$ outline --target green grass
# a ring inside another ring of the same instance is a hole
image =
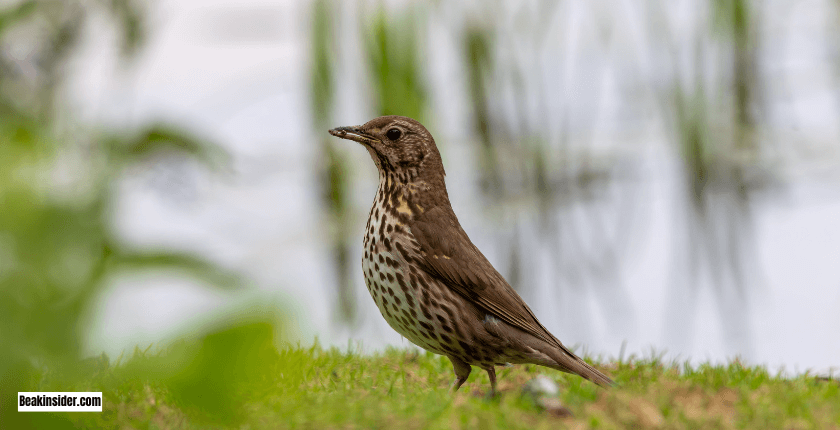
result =
[[[840,385],[838,381],[806,375],[790,378],[771,375],[762,367],[744,367],[736,361],[726,366],[665,364],[656,359],[636,359],[596,366],[612,375],[620,386],[604,390],[580,378],[536,366],[518,366],[498,369],[500,395],[489,400],[485,395],[490,385],[486,374],[476,368],[458,394],[448,393],[454,376],[447,358],[427,353],[393,349],[379,354],[367,355],[324,348],[290,348],[277,353],[269,352],[241,331],[229,336],[244,345],[245,356],[230,350],[224,340],[206,341],[195,349],[181,346],[156,355],[139,353],[125,363],[109,366],[69,384],[45,373],[37,386],[42,390],[102,390],[105,404],[102,413],[28,414],[42,421],[19,423],[32,425],[64,423],[73,427],[134,429],[193,429],[216,428],[258,429],[291,428],[378,428],[389,429],[502,428],[521,429],[544,428],[753,428],[757,429],[840,428]],[[523,384],[541,373],[558,382],[561,389],[559,399],[574,415],[563,419],[540,409],[531,398],[521,393]],[[184,361],[182,352],[191,350],[192,358]]]

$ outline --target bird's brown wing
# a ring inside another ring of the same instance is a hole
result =
[[[458,293],[500,319],[513,326],[552,345],[557,346],[572,355],[548,330],[544,328],[527,305],[470,240],[450,208],[436,207],[413,219],[409,224],[412,234],[420,245],[419,263],[427,273],[431,274]]]
[[[415,217],[408,222],[412,234],[419,245],[419,254],[416,258],[417,263],[428,273],[487,312],[518,329],[557,348],[553,351],[542,351],[556,361],[559,370],[577,374],[605,387],[613,385],[611,379],[578,357],[569,350],[540,323],[527,305],[490,263],[470,240],[458,222],[451,208],[438,206]]]

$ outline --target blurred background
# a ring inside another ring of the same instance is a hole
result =
[[[379,115],[398,114],[420,119],[433,134],[443,155],[452,205],[473,241],[521,294],[548,329],[579,352],[611,358],[653,354],[682,360],[723,362],[734,358],[791,372],[826,371],[840,363],[840,1],[653,0],[448,2],[289,0],[34,0],[1,2],[0,33],[0,293],[2,366],[22,357],[114,356],[198,331],[224,316],[248,314],[267,307],[283,310],[286,334],[304,344],[351,346],[367,351],[410,344],[387,326],[364,287],[361,265],[362,233],[377,184],[376,168],[362,147],[327,135],[329,127],[361,124]]]

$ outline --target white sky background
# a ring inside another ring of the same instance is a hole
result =
[[[120,65],[104,21],[92,25],[85,48],[73,68],[69,97],[76,111],[88,122],[129,129],[164,118],[222,146],[233,155],[230,170],[214,175],[189,160],[152,161],[120,182],[121,197],[115,211],[115,226],[124,238],[139,247],[163,247],[196,252],[224,266],[245,272],[253,282],[254,291],[241,296],[207,289],[170,274],[133,275],[117,281],[104,296],[89,343],[91,354],[104,349],[110,354],[167,339],[212,316],[211,312],[265,295],[284,297],[296,314],[304,343],[317,336],[322,343],[346,346],[348,339],[359,340],[367,350],[408,343],[386,325],[364,289],[360,267],[354,267],[362,322],[356,331],[342,327],[323,303],[334,303],[331,271],[313,170],[316,144],[324,130],[312,130],[308,101],[309,3],[289,1],[162,0],[149,7],[150,37],[141,54],[129,65]],[[590,293],[562,296],[550,288],[552,277],[544,271],[533,276],[537,286],[524,296],[547,327],[568,345],[585,345],[589,353],[615,357],[626,340],[626,354],[648,354],[652,347],[673,357],[720,361],[742,354],[749,362],[795,371],[840,367],[840,183],[837,179],[838,98],[834,72],[825,65],[826,44],[813,42],[831,22],[823,2],[776,2],[766,10],[774,50],[761,58],[786,71],[788,78],[769,84],[778,99],[768,117],[789,163],[781,169],[788,183],[783,190],[754,202],[760,283],[752,295],[751,324],[752,346],[745,350],[725,344],[714,300],[706,287],[699,295],[693,338],[678,343],[664,337],[665,292],[673,277],[671,264],[679,199],[675,160],[661,127],[654,122],[629,134],[620,127],[624,105],[614,88],[634,76],[628,63],[643,56],[644,25],[633,19],[634,2],[627,1],[610,14],[627,15],[609,59],[576,54],[577,64],[562,63],[568,70],[555,70],[550,62],[533,76],[565,75],[557,89],[563,96],[550,106],[585,122],[593,86],[600,88],[601,117],[595,118],[599,134],[586,142],[642,160],[642,179],[621,186],[645,198],[631,237],[632,252],[622,254],[621,280],[630,297],[632,316],[616,328]],[[482,213],[468,144],[469,114],[455,32],[443,21],[461,18],[467,8],[446,3],[433,13],[427,49],[432,125],[437,140],[442,146],[452,204],[467,232],[493,263],[504,270],[494,237],[501,227]],[[365,123],[372,116],[355,22],[339,21],[342,43],[335,126]],[[596,44],[591,23],[598,18],[598,7],[581,1],[564,3],[562,14],[570,23],[555,30],[571,52],[586,53]],[[353,162],[353,203],[358,245],[376,185],[375,169],[366,152],[348,143],[345,153]],[[510,19],[503,24],[515,28],[518,10],[531,3],[502,2]],[[591,321],[570,321],[563,309],[585,310]],[[342,16],[353,16],[362,7],[354,2],[339,2]],[[604,78],[582,76],[600,64],[608,65]],[[533,253],[534,265],[547,264],[547,249]],[[510,41],[512,55],[529,55],[526,47]],[[641,70],[656,70],[657,64],[638,59]],[[678,17],[688,9],[682,1],[670,11]]]

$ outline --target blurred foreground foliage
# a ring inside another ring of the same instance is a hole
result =
[[[228,288],[242,284],[238,276],[196,256],[178,252],[138,250],[122,242],[111,226],[111,212],[116,196],[116,183],[127,170],[153,157],[185,154],[215,169],[225,164],[224,153],[172,124],[154,124],[117,134],[85,129],[60,100],[66,65],[88,16],[103,7],[113,15],[125,54],[135,51],[142,38],[142,19],[131,1],[117,1],[97,3],[70,1],[30,1],[11,5],[0,12],[0,132],[0,334],[0,401],[0,428],[57,428],[74,425],[63,415],[17,412],[16,403],[11,401],[17,391],[81,391],[98,389],[89,378],[110,366],[107,356],[84,359],[83,347],[96,299],[114,278],[129,271],[171,269],[201,279],[205,285]],[[260,376],[251,372],[265,357],[276,355],[274,333],[275,319],[270,312],[252,310],[249,322],[235,322],[229,327],[219,327],[205,337],[171,347],[165,355],[143,361],[141,354],[127,363],[121,376],[167,384],[173,400],[181,406],[236,419],[224,396],[236,392],[237,383],[251,383]],[[17,54],[23,46],[30,53],[23,58]],[[118,401],[108,393],[105,402]]]
[[[15,398],[16,391],[101,391],[103,395],[103,413],[18,413],[14,402],[6,401],[0,419],[0,427],[20,429],[63,428],[124,428],[146,422],[139,427],[170,428],[174,423],[160,423],[161,416],[179,416],[177,422],[190,428],[206,428],[211,425],[236,427],[248,418],[248,402],[252,399],[260,399],[276,389],[275,375],[283,372],[284,364],[276,346],[282,335],[279,322],[274,311],[268,307],[263,311],[249,308],[245,318],[224,319],[192,338],[182,339],[158,351],[136,349],[128,360],[117,359],[113,365],[107,355],[64,363],[60,366],[36,366],[23,362],[9,370],[14,373],[3,382],[15,384],[2,394],[7,399]],[[160,414],[150,421],[149,413]]]

